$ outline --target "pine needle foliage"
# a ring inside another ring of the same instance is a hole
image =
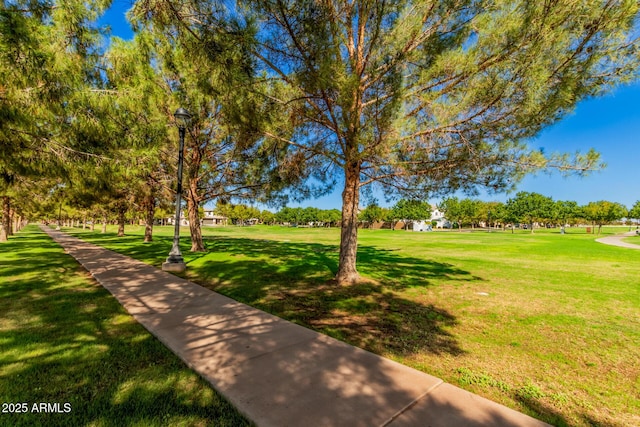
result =
[[[255,42],[248,44],[258,66],[273,84],[268,95],[288,116],[288,120],[264,125],[261,132],[274,143],[282,144],[304,161],[298,170],[303,174],[309,168],[318,180],[334,183],[336,174],[344,184],[340,267],[336,278],[339,283],[352,283],[360,280],[355,265],[357,241],[357,214],[361,190],[372,184],[379,185],[390,197],[441,194],[457,190],[472,192],[481,185],[492,191],[511,189],[527,173],[552,168],[571,174],[584,174],[602,166],[597,153],[592,150],[582,154],[544,153],[529,147],[527,140],[565,116],[581,100],[606,93],[617,85],[634,80],[638,74],[637,2],[630,0],[571,0],[538,2],[503,0],[425,0],[390,2],[381,0],[326,1],[314,0],[276,0],[242,1],[233,6],[228,2],[146,0],[145,14],[158,22],[188,28],[201,24],[233,37],[228,22],[254,29]],[[185,12],[191,8],[209,12],[203,16]]]

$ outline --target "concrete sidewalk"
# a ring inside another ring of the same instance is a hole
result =
[[[43,227],[46,232],[85,267],[100,284],[109,290],[136,319],[222,394],[240,411],[259,426],[417,426],[444,427],[467,426],[543,426],[547,424],[446,383],[434,377],[315,332],[235,301],[192,283],[130,258],[82,241],[66,234]]]

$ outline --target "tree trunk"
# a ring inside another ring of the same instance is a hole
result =
[[[0,215],[0,242],[4,242],[8,241],[8,237],[7,228],[5,225],[6,224],[5,219],[3,214],[1,217]],[[4,196],[3,198],[3,203],[4,201]]]
[[[9,236],[13,236],[14,234],[15,229],[14,222],[14,212],[10,207],[9,212],[9,218],[7,232]]]
[[[206,249],[204,245],[202,235],[199,217],[198,214],[198,209],[199,205],[193,196],[192,189],[190,189],[189,194],[186,198],[187,200],[187,207],[190,231],[192,245],[190,250],[193,252],[206,252]]]
[[[15,232],[19,232],[22,228],[22,217],[18,213],[14,213],[13,222],[13,231]]]
[[[124,236],[126,219],[125,218],[126,208],[122,207],[118,207],[118,230],[117,235],[118,237],[122,237]]]
[[[155,204],[156,206],[155,197],[152,191],[145,198],[144,204],[146,209],[145,226],[144,242],[152,242],[153,238],[152,236],[153,232],[153,225],[155,213]]]
[[[93,232],[95,228],[95,225],[96,219],[97,218],[93,217],[91,219],[90,231]]]
[[[347,285],[356,283],[360,280],[360,276],[356,268],[357,244],[357,220],[359,200],[360,163],[352,163],[345,166],[345,186],[342,195],[342,212],[341,235],[339,261],[338,271],[335,277],[335,279],[339,285]]]
[[[8,241],[8,237],[10,234],[11,223],[10,222],[10,198],[7,196],[2,196],[2,215],[0,219],[0,241],[3,242]]]
[[[11,204],[10,200],[11,200],[9,196],[2,196],[2,223],[4,226],[5,232],[7,236],[13,235],[12,229],[11,216]]]
[[[104,234],[107,232],[107,217],[105,214],[103,217],[102,224],[102,228],[101,233]]]

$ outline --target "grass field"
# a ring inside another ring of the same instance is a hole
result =
[[[530,232],[445,232],[423,233],[381,230],[360,230],[358,268],[372,282],[348,287],[337,287],[328,283],[337,270],[339,230],[255,226],[204,229],[209,253],[188,253],[188,237],[183,238],[183,254],[188,264],[187,277],[225,295],[424,371],[479,394],[556,425],[586,426],[590,425],[617,426],[640,425],[640,277],[640,252],[595,243],[596,236],[575,228],[562,235],[556,230]],[[70,231],[88,240],[158,266],[166,259],[171,243],[172,228],[156,228],[154,243],[142,244],[142,228],[129,227],[125,238],[117,238],[112,229],[106,234],[75,229]],[[627,230],[603,228],[603,235]]]
[[[5,243],[0,244],[0,404],[0,426],[168,426],[235,426],[250,425],[238,413],[200,378],[134,320],[106,290],[97,285],[77,263],[35,226],[30,226]]]
[[[640,235],[635,235],[633,236],[624,238],[623,241],[629,243],[640,245]]]

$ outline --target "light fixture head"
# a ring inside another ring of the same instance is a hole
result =
[[[176,120],[178,127],[184,128],[188,127],[189,124],[191,119],[191,115],[188,111],[181,107],[175,111],[174,116]]]

